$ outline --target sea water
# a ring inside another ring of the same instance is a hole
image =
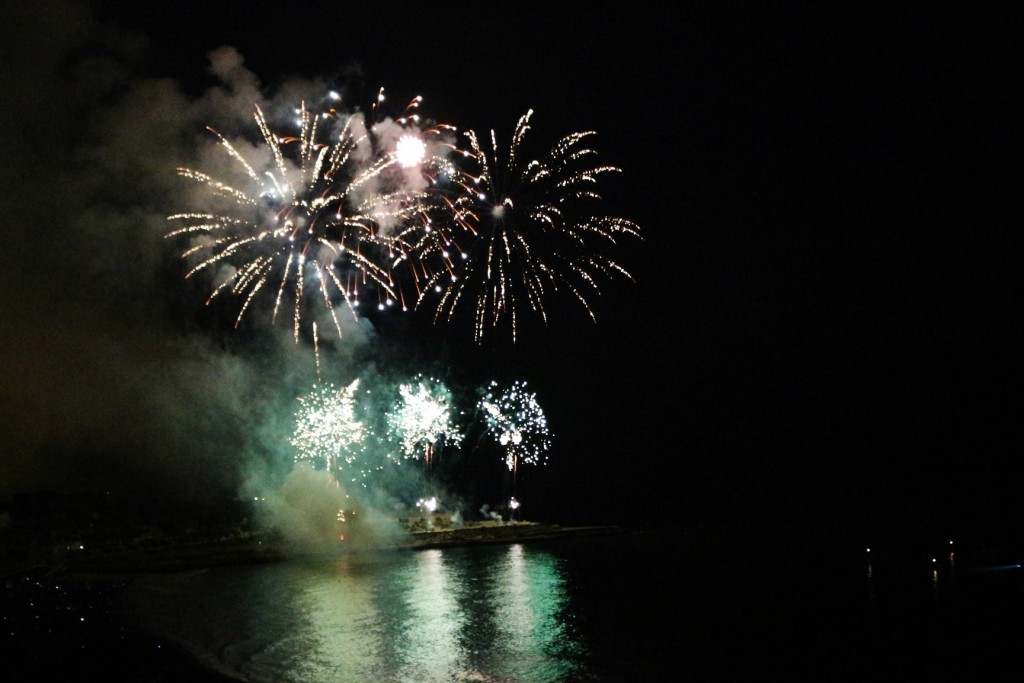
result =
[[[933,566],[924,561],[901,573],[869,556],[865,548],[807,553],[738,546],[693,546],[672,535],[622,534],[551,541],[418,550],[365,552],[143,577],[135,581],[125,599],[134,620],[148,631],[174,641],[219,670],[248,680],[317,683],[416,681],[529,683],[591,681],[734,680],[739,676],[788,675],[833,680],[871,674],[970,674],[998,664],[1019,670],[1024,627],[997,623],[1005,611],[1021,607],[1019,572],[989,593],[970,592],[953,584],[952,552]]]

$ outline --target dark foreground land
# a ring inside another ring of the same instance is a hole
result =
[[[207,669],[172,645],[126,626],[119,612],[118,599],[128,585],[128,578],[64,575],[40,567],[4,577],[0,594],[0,655],[4,680],[12,683],[68,680],[168,683],[186,681],[201,683],[223,682],[229,680]]]

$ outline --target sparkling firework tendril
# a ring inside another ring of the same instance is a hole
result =
[[[427,379],[420,375],[413,382],[401,384],[399,388],[400,397],[396,405],[387,412],[386,418],[389,430],[399,440],[402,454],[406,459],[417,458],[422,452],[428,470],[431,466],[435,449],[446,444],[453,444],[461,441],[463,437],[454,420],[451,393],[442,381]]]
[[[496,382],[491,382],[477,406],[483,412],[489,433],[505,450],[505,462],[509,470],[515,474],[520,462],[533,465],[546,463],[546,452],[550,447],[550,436],[545,415],[534,394],[528,390],[525,382],[519,380],[501,392]]]
[[[545,299],[551,291],[564,290],[580,303],[591,318],[597,321],[587,296],[600,293],[599,280],[618,274],[632,280],[631,274],[597,248],[615,244],[621,236],[641,237],[638,225],[629,220],[601,215],[589,209],[601,198],[594,189],[600,175],[621,170],[612,166],[587,164],[595,151],[581,144],[594,132],[578,132],[562,137],[542,160],[523,159],[521,145],[529,128],[532,109],[520,118],[506,154],[502,160],[496,136],[491,130],[491,155],[484,151],[474,131],[465,132],[472,151],[465,154],[478,164],[478,174],[459,173],[456,180],[460,191],[450,203],[456,224],[474,236],[461,261],[453,261],[449,272],[438,270],[429,278],[417,301],[417,308],[434,292],[441,292],[436,304],[435,319],[451,319],[457,309],[467,305],[474,310],[474,338],[480,344],[488,327],[497,328],[505,319],[515,341],[519,309],[533,310],[547,323]]]
[[[237,329],[259,291],[275,287],[272,320],[291,303],[294,335],[298,342],[304,299],[322,299],[339,337],[342,333],[336,307],[344,301],[353,317],[357,317],[360,293],[366,286],[375,291],[381,307],[405,299],[392,277],[392,266],[425,251],[420,236],[431,212],[424,173],[444,163],[433,155],[446,155],[452,146],[444,139],[451,126],[420,126],[418,96],[408,105],[402,117],[374,122],[368,128],[362,114],[343,114],[332,108],[317,114],[303,104],[297,112],[299,136],[282,136],[272,131],[263,110],[256,106],[254,116],[270,159],[265,169],[254,167],[226,137],[209,128],[242,173],[238,186],[190,168],[178,168],[180,176],[201,184],[226,208],[174,214],[167,219],[179,225],[168,233],[167,238],[189,238],[181,256],[197,261],[185,275],[186,279],[203,270],[214,273],[219,281],[206,301],[208,305],[223,292],[230,290],[243,300],[234,325]]]
[[[323,462],[327,470],[336,477],[343,471],[349,473],[351,481],[357,481],[357,477],[364,479],[374,470],[361,462],[366,453],[365,441],[369,431],[366,425],[357,419],[355,412],[355,401],[359,383],[357,378],[347,386],[339,388],[332,384],[315,386],[309,394],[299,397],[300,406],[295,416],[296,422],[291,444],[296,447],[295,460],[306,459]]]

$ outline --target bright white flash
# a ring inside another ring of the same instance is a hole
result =
[[[424,159],[426,155],[426,149],[425,145],[421,139],[412,135],[403,135],[397,142],[395,154],[399,164],[405,168],[409,168],[419,165]]]

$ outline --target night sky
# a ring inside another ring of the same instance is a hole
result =
[[[600,11],[591,3],[381,6],[368,3],[255,2],[97,3],[37,2],[5,12],[0,165],[4,230],[0,412],[0,497],[47,487],[110,487],[188,500],[235,488],[243,459],[261,453],[264,437],[289,419],[278,383],[310,370],[310,350],[256,331],[219,330],[201,315],[203,295],[176,277],[164,217],[181,207],[175,166],[195,160],[218,106],[209,53],[234,47],[258,90],[270,98],[294,79],[321,79],[368,103],[381,86],[398,100],[423,95],[423,111],[440,121],[508,137],[518,117],[533,108],[531,139],[545,145],[570,132],[593,129],[601,161],[623,169],[601,186],[608,213],[637,221],[644,240],[623,242],[616,256],[636,282],[609,281],[594,304],[597,324],[571,304],[553,302],[549,326],[527,325],[519,340],[474,345],[469,328],[433,328],[427,320],[380,321],[365,344],[405,359],[419,358],[459,377],[518,377],[528,380],[547,411],[555,443],[549,466],[529,473],[537,514],[563,519],[703,521],[730,516],[766,523],[950,529],[1022,527],[1019,418],[1021,409],[1020,312],[1021,61],[1014,57],[1016,17],[966,6],[872,7],[844,3],[720,8],[717,4],[683,5],[669,14],[623,2]],[[361,363],[359,352],[339,347],[329,363]]]

